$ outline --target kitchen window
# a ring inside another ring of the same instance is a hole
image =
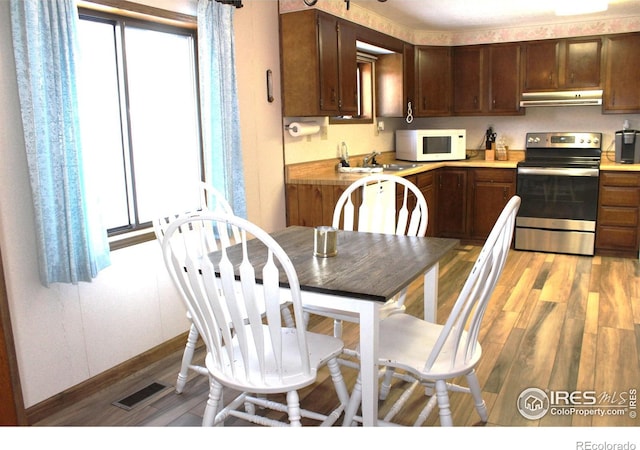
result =
[[[200,202],[194,184],[202,179],[202,150],[199,125],[195,30],[104,14],[81,11],[80,22],[80,116],[83,138],[83,155],[89,167],[88,174],[97,190],[104,223],[112,240],[138,232],[149,234],[151,222],[156,217],[195,209]]]

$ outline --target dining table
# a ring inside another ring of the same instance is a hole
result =
[[[337,255],[328,257],[316,256],[314,252],[314,227],[291,226],[284,229],[269,233],[288,255],[296,271],[302,293],[302,306],[310,308],[318,315],[325,311],[353,317],[359,324],[360,365],[362,388],[362,421],[364,426],[377,426],[378,408],[378,346],[379,310],[385,302],[391,299],[419,277],[424,277],[424,320],[436,322],[438,290],[439,260],[459,244],[459,239],[424,237],[337,230]],[[267,249],[255,240],[248,240],[249,256],[255,268],[256,278],[260,277],[262,261],[266,260]],[[227,248],[228,259],[239,265],[242,250],[237,245]],[[280,285],[283,290],[288,288],[286,274],[281,273]]]

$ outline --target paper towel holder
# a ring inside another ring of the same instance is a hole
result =
[[[307,136],[319,133],[320,131],[320,126],[314,121],[306,121],[296,122],[294,121],[289,124],[285,125],[284,128],[292,137]],[[302,134],[297,134],[300,130]],[[304,128],[308,128],[305,131]]]

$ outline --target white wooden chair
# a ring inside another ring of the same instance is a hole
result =
[[[354,182],[342,193],[335,206],[331,226],[350,231],[372,232],[413,236],[425,236],[428,223],[428,207],[423,194],[416,185],[404,178],[394,175],[381,173],[369,175]],[[388,313],[399,309],[403,311],[407,289],[386,303],[380,312],[380,318],[385,317]],[[334,313],[320,312],[308,308],[308,311],[330,317],[334,319],[334,336],[342,337],[342,320],[353,321],[358,319]],[[400,195],[402,199],[399,209],[395,204]],[[346,354],[355,354],[349,349],[345,349]]]
[[[503,209],[481,251],[444,325],[431,323],[407,314],[393,314],[381,321],[379,339],[379,364],[386,367],[380,391],[380,399],[385,400],[389,392],[394,376],[403,379],[403,386],[411,383],[379,423],[383,425],[389,423],[405,404],[417,386],[426,387],[425,393],[431,394],[435,384],[435,391],[416,420],[414,426],[422,425],[437,403],[441,425],[452,426],[452,422],[448,391],[468,392],[473,396],[475,407],[483,423],[489,418],[475,370],[481,356],[481,347],[478,340],[481,322],[489,300],[504,266],[512,240],[515,218],[520,205],[520,198],[514,195]],[[343,426],[351,425],[359,419],[355,415],[361,401],[362,394],[358,376],[349,405],[346,410]],[[465,375],[468,387],[455,385],[450,380]]]
[[[192,363],[194,353],[196,348],[199,335],[198,330],[192,322],[189,332],[182,359],[181,366],[176,382],[175,390],[178,394],[182,393],[188,379],[188,372],[191,370],[201,375],[208,375],[207,368]],[[199,210],[202,211],[206,210],[226,214],[233,214],[233,209],[223,194],[208,183],[202,182],[199,185]],[[191,213],[183,213],[185,214],[162,217],[154,221],[153,225],[156,238],[161,246],[163,241],[166,230],[170,223],[180,217],[188,217]],[[221,243],[214,240],[211,240],[206,244],[210,246],[210,251],[214,251],[218,245],[228,246],[231,242],[237,242],[241,239],[238,229],[232,228],[232,232],[227,241]],[[285,318],[290,325],[293,322],[286,305],[283,305]],[[187,310],[187,318],[191,321],[190,313]]]
[[[162,245],[164,261],[207,348],[206,365],[210,379],[210,391],[202,425],[221,425],[229,415],[262,425],[279,426],[287,424],[256,413],[256,406],[288,413],[289,426],[301,426],[301,417],[319,421],[323,425],[333,425],[350,399],[336,357],[342,353],[343,342],[335,337],[307,332],[304,323],[300,288],[296,272],[286,253],[266,232],[243,218],[207,211],[173,221],[166,230]],[[318,369],[326,363],[338,394],[338,406],[328,416],[301,408],[297,391],[316,382]],[[240,247],[219,246],[220,251],[212,256],[206,243],[214,231],[220,239],[228,235],[230,226],[240,229]],[[295,323],[293,327],[283,326],[281,302],[283,294],[290,303]],[[252,260],[247,241],[253,237],[253,245],[261,244],[266,255],[259,261]],[[223,386],[241,393],[224,406],[222,400]],[[233,247],[237,250],[238,280],[228,254]],[[287,405],[264,397],[275,393],[286,393]],[[279,279],[281,271],[286,275],[290,289],[285,291],[280,288]],[[256,278],[254,264],[264,265],[260,276]],[[204,244],[195,246],[193,236],[197,236],[196,241]]]

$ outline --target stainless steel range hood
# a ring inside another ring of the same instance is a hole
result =
[[[520,102],[520,107],[558,106],[573,106],[596,105],[602,105],[603,90],[586,90],[584,91],[565,91],[543,92],[531,92],[523,93]]]

